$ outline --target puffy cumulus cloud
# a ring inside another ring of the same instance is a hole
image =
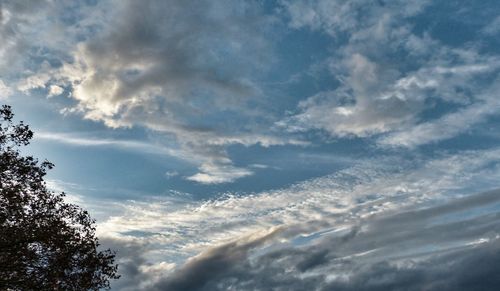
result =
[[[55,70],[60,67],[62,63],[71,59],[71,55],[76,43],[84,40],[93,32],[97,30],[98,23],[102,23],[104,9],[93,10],[95,4],[90,1],[36,0],[1,0],[0,5],[0,56],[0,74],[4,83],[9,85],[11,93],[31,94],[34,90],[40,92],[48,97],[57,96],[64,93],[64,88],[58,85],[55,79]]]
[[[430,120],[422,119],[416,124],[394,128],[392,132],[385,136],[379,138],[378,143],[383,146],[396,146],[413,147],[424,144],[432,143],[451,138],[468,131],[476,125],[485,121],[491,116],[497,114],[500,105],[496,97],[500,89],[497,83],[499,65],[497,58],[493,58],[486,62],[474,65],[470,65],[453,67],[437,67],[430,70],[422,70],[423,73],[432,78],[439,86],[434,90],[439,97],[449,102],[454,102],[461,105],[455,110]],[[493,77],[493,81],[483,86],[485,87],[463,85],[481,81],[478,80],[485,77]],[[425,79],[420,76],[420,80]]]
[[[48,97],[52,97],[61,95],[64,91],[65,90],[61,87],[56,85],[51,85],[49,88],[49,92]]]
[[[88,118],[107,121],[111,125],[127,125],[134,121],[121,116],[130,111],[143,111],[148,114],[159,114],[178,118],[208,114],[213,108],[221,110],[237,106],[255,90],[248,74],[264,63],[255,63],[255,59],[268,60],[268,45],[263,35],[272,18],[262,15],[259,6],[234,1],[216,4],[205,2],[195,5],[186,5],[181,1],[153,1],[142,2],[116,1],[110,20],[105,22],[98,35],[78,46],[74,53],[74,61],[64,65],[60,72],[59,79],[68,81],[73,86],[73,97]]]
[[[276,17],[266,13],[260,3],[243,1],[201,2],[196,5],[187,4],[183,1],[159,1],[151,0],[146,2],[126,1],[104,1],[96,4],[93,10],[84,10],[74,26],[93,27],[92,33],[84,34],[83,40],[73,45],[67,58],[62,60],[62,65],[56,67],[48,65],[18,83],[18,90],[28,92],[35,88],[46,88],[50,97],[66,92],[75,102],[75,106],[64,109],[64,113],[79,113],[88,119],[103,122],[112,128],[140,126],[153,130],[169,140],[175,139],[181,148],[177,153],[200,167],[198,173],[190,176],[190,180],[205,183],[225,183],[252,174],[251,170],[234,166],[225,150],[228,145],[240,144],[246,146],[255,145],[268,146],[289,144],[304,145],[304,142],[278,136],[263,124],[273,117],[264,110],[254,108],[264,97],[257,83],[273,62],[273,49],[269,39],[272,34],[270,28],[278,21]],[[110,15],[106,18],[94,11],[105,11]],[[85,17],[91,18],[97,14],[96,21],[92,22]]]
[[[281,127],[293,132],[307,131],[312,129],[321,130],[334,137],[356,136],[360,137],[375,136],[396,132],[394,136],[382,137],[380,144],[384,145],[413,146],[446,139],[458,135],[494,113],[495,101],[487,97],[484,91],[498,92],[495,81],[499,71],[499,59],[497,55],[482,54],[473,46],[452,46],[441,41],[438,34],[431,37],[429,32],[415,33],[415,26],[420,25],[415,19],[433,3],[429,1],[398,1],[370,3],[363,1],[284,1],[290,27],[297,29],[307,28],[324,32],[331,36],[336,46],[333,54],[325,63],[330,69],[331,74],[339,84],[335,89],[318,93],[299,103],[297,111],[278,123]],[[450,113],[436,108],[437,101],[457,110]],[[439,116],[439,121],[431,120],[425,115],[431,112]]]
[[[43,61],[39,66],[39,71],[37,74],[33,74],[17,82],[17,90],[25,94],[29,94],[31,90],[38,89],[45,89],[50,81],[51,79],[51,75],[49,71],[51,70],[51,65],[47,61]],[[55,84],[51,86],[56,86]]]

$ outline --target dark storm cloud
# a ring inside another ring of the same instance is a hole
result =
[[[209,250],[191,259],[175,273],[175,275],[167,278],[159,282],[155,287],[158,290],[206,290],[206,288],[213,288],[212,283],[219,278],[224,278],[226,274],[235,272],[234,267],[238,266],[239,262],[245,261],[248,256],[249,251],[264,244],[278,234],[280,230],[277,229],[269,233],[255,239],[249,238],[249,241],[239,241],[226,244]]]
[[[496,290],[500,283],[498,273],[500,269],[500,245],[499,241],[500,227],[500,190],[470,196],[437,206],[414,210],[382,217],[373,217],[360,222],[350,230],[337,234],[326,234],[312,244],[304,247],[282,246],[275,250],[256,250],[262,248],[263,242],[269,242],[272,237],[266,236],[241,243],[236,242],[207,250],[155,285],[156,290]],[[285,230],[279,235],[287,235]]]
[[[386,262],[381,262],[353,271],[355,275],[345,282],[334,282],[326,286],[321,290],[337,290],[341,291],[360,290],[454,290],[498,290],[500,283],[500,244],[496,242],[487,245],[439,256],[422,263],[416,262],[411,266],[399,268]]]
[[[143,256],[147,249],[147,244],[136,241],[105,237],[100,240],[102,247],[111,249],[117,253],[117,261],[119,265],[118,272],[121,276],[120,280],[113,282],[112,288],[116,290],[133,290],[141,283],[147,282],[152,280],[152,276],[140,270],[140,267],[147,264],[146,260]]]
[[[497,243],[476,248],[458,251],[435,257],[427,261],[421,262],[414,261],[412,265],[402,267],[398,267],[387,261],[382,261],[351,269],[349,278],[345,280],[336,280],[330,283],[325,280],[325,274],[301,277],[300,269],[293,272],[288,268],[273,261],[258,260],[257,263],[266,265],[255,266],[247,263],[233,266],[225,269],[225,275],[220,274],[210,280],[203,280],[203,285],[193,277],[193,281],[185,280],[183,285],[169,284],[158,284],[155,290],[309,290],[421,290],[497,290],[500,283],[500,278],[498,274],[500,270],[500,247]],[[209,276],[214,273],[204,270],[196,270],[202,274]],[[347,268],[352,265],[347,261],[342,265]],[[221,265],[214,265],[215,269],[220,270]],[[303,253],[301,255],[305,257],[308,255]]]

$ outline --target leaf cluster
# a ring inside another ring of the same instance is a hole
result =
[[[118,279],[117,266],[114,262],[115,254],[110,250],[99,251],[99,240],[95,235],[95,222],[86,211],[76,205],[64,202],[65,193],[57,194],[47,188],[44,177],[54,165],[47,161],[40,162],[31,156],[24,156],[19,152],[19,147],[28,145],[34,133],[23,123],[14,124],[11,106],[3,105],[0,110],[0,290],[97,290],[109,287],[109,279]]]

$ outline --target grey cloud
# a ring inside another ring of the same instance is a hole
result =
[[[226,146],[231,144],[254,145],[281,145],[295,142],[277,135],[261,124],[272,117],[262,110],[254,108],[264,97],[256,82],[270,67],[274,60],[272,44],[269,40],[272,26],[279,22],[275,16],[267,15],[259,1],[202,1],[195,4],[182,1],[118,1],[110,0],[93,3],[84,1],[3,1],[1,35],[9,41],[0,44],[1,61],[31,60],[14,71],[24,73],[15,77],[18,91],[26,94],[35,89],[45,90],[48,96],[62,94],[76,101],[61,111],[65,114],[81,114],[85,118],[102,122],[111,127],[124,127],[141,126],[154,131],[169,143],[176,139],[179,149],[176,154],[199,167],[199,172],[187,177],[201,183],[224,183],[253,174],[248,168],[235,166],[226,152]],[[0,79],[2,92],[11,92],[12,84]],[[3,67],[12,69],[12,64],[7,64]]]
[[[99,100],[86,100],[84,96],[80,96],[80,102],[110,102],[118,105],[153,89],[160,89],[162,95],[166,95],[167,100],[189,98],[193,91],[201,87],[211,91],[222,89],[219,94],[224,92],[234,95],[244,95],[249,93],[250,88],[241,81],[241,70],[226,64],[222,57],[231,58],[232,50],[223,46],[229,46],[231,41],[239,43],[241,37],[255,37],[254,45],[258,45],[258,35],[249,35],[242,32],[244,24],[251,33],[252,29],[258,29],[250,21],[253,11],[243,3],[226,3],[227,5],[213,5],[207,2],[203,2],[196,5],[186,5],[181,1],[144,1],[139,3],[134,1],[115,2],[117,11],[113,20],[101,35],[83,45],[82,60],[96,71],[90,80],[86,80],[79,86],[86,91],[86,86],[101,85],[101,79],[113,81],[116,88],[110,90],[110,95],[96,96]],[[233,102],[228,95],[219,105]],[[106,97],[110,100],[100,100]],[[150,96],[142,96],[146,99]],[[218,102],[218,98],[212,101]]]
[[[117,257],[116,258],[119,266],[118,271],[121,277],[119,280],[112,282],[112,289],[125,291],[128,290],[132,291],[141,284],[144,284],[154,279],[151,274],[145,273],[140,270],[141,266],[148,264],[144,256],[144,255],[148,248],[146,243],[142,243],[138,241],[123,239],[108,237],[101,237],[100,242],[103,248],[109,248],[116,252]]]
[[[454,252],[433,258],[428,261],[404,267],[398,267],[387,262],[381,262],[362,268],[346,282],[335,282],[326,286],[321,290],[497,290],[500,283],[498,272],[500,268],[500,247],[497,242],[493,244],[470,250]]]
[[[436,206],[404,211],[396,214],[370,217],[359,221],[357,225],[349,231],[325,233],[305,246],[279,245],[273,248],[272,240],[294,232],[287,229],[277,237],[264,236],[249,243],[245,240],[209,249],[191,260],[155,285],[156,290],[384,290],[495,290],[500,282],[496,275],[500,266],[498,262],[500,255],[500,218],[498,210],[500,199],[500,190],[472,195]],[[268,247],[263,249],[262,241],[268,242]]]
[[[227,1],[218,2],[204,1],[190,4],[184,1],[112,1],[97,7],[110,13],[109,17],[101,19],[101,24],[95,35],[78,44],[72,52],[73,60],[53,71],[49,81],[61,87],[70,87],[71,97],[78,103],[72,108],[67,108],[66,112],[80,112],[88,119],[100,121],[111,127],[143,126],[164,135],[166,139],[176,139],[180,147],[180,156],[184,156],[199,167],[199,173],[190,176],[190,180],[205,183],[225,183],[252,174],[249,169],[234,166],[224,148],[230,144],[263,144],[280,145],[290,143],[260,125],[262,118],[268,118],[264,112],[257,113],[248,102],[258,102],[261,93],[254,80],[259,73],[265,72],[272,61],[272,47],[268,39],[268,31],[276,19],[264,13],[259,2]],[[220,115],[227,115],[228,119],[221,119]]]
[[[30,27],[43,16],[43,11],[48,7],[48,1],[36,1],[32,0],[8,1],[2,0],[0,3],[0,37],[2,41],[0,44],[0,72],[5,78],[8,74],[7,69],[18,68],[22,68],[23,54],[31,47],[33,40],[29,38],[33,35]]]
[[[182,1],[152,1],[116,1],[114,11],[97,36],[81,44],[75,52],[75,61],[60,72],[60,78],[73,81],[74,97],[90,119],[114,119],[119,124],[121,119],[125,124],[129,122],[139,123],[145,117],[144,126],[148,121],[166,126],[162,121],[170,121],[180,125],[199,114],[208,114],[210,110],[242,106],[242,100],[252,94],[252,87],[248,72],[255,69],[254,58],[266,59],[267,44],[263,36],[264,25],[270,20],[261,15],[258,6],[234,1],[222,3],[201,2],[192,6]],[[85,74],[86,78],[71,74],[76,72]],[[164,120],[155,120],[159,115],[168,117]],[[133,114],[127,115],[130,110]]]
[[[240,262],[245,260],[251,250],[262,245],[279,234],[280,229],[276,229],[257,238],[247,238],[247,240],[236,241],[217,247],[210,249],[191,259],[171,276],[157,283],[153,289],[158,290],[209,290],[217,287],[212,284],[219,276],[234,272],[233,268]]]
[[[306,257],[296,265],[297,270],[301,272],[303,272],[328,263],[331,258],[329,258],[329,254],[328,250],[319,250],[321,251],[313,252],[307,257]]]

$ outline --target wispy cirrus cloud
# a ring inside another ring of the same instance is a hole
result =
[[[422,122],[412,127],[402,130],[398,130],[380,139],[379,144],[386,146],[397,146],[412,147],[448,139],[456,136],[461,133],[469,131],[472,127],[486,120],[497,113],[500,105],[497,99],[498,86],[494,85],[480,93],[480,100],[466,107],[445,115],[436,120]]]
[[[258,280],[271,280],[275,286],[308,278],[307,286],[317,288],[331,284],[349,287],[373,267],[386,262],[394,271],[409,272],[426,265],[432,257],[441,256],[447,262],[454,262],[446,254],[456,251],[467,253],[475,246],[485,247],[496,241],[499,231],[489,227],[499,221],[493,214],[498,211],[498,191],[477,195],[468,192],[493,187],[500,174],[494,165],[500,162],[499,150],[486,150],[449,155],[433,160],[407,162],[388,160],[371,161],[333,175],[311,180],[286,189],[249,195],[235,195],[205,202],[185,201],[181,204],[171,201],[130,202],[122,204],[124,214],[111,217],[99,225],[99,232],[121,240],[138,240],[149,243],[144,252],[145,260],[159,264],[181,260],[174,268],[155,279],[149,278],[148,284],[155,282],[160,286],[185,286],[182,284],[195,284],[195,288],[216,288],[214,283],[245,290],[246,286],[260,286]],[[198,263],[203,264],[214,261],[229,264],[200,280],[196,279]],[[258,241],[259,234],[272,229],[278,230],[270,240],[245,247],[245,237],[252,236]],[[417,260],[417,265],[407,266],[408,260]],[[264,274],[275,273],[276,282]],[[287,273],[284,269],[296,266],[293,273]],[[457,197],[468,197],[461,200],[453,201]],[[414,284],[427,284],[425,280]],[[192,263],[181,264],[186,259]],[[439,237],[436,233],[448,233]],[[398,280],[390,280],[389,285]]]
[[[196,164],[203,162],[199,168],[200,172],[184,178],[189,180],[204,184],[215,184],[231,182],[243,177],[254,174],[250,168],[256,168],[251,165],[247,168],[233,166],[231,160],[227,157],[223,151],[217,152],[211,148],[193,155],[193,150],[177,147],[174,145],[166,145],[159,142],[156,143],[152,141],[148,142],[135,140],[117,139],[98,138],[74,134],[38,131],[35,135],[35,140],[42,140],[77,146],[92,147],[111,147],[129,151],[152,154],[166,155]],[[227,137],[219,136],[212,141],[207,141],[208,144],[212,144],[216,146],[231,144],[242,144],[246,146],[258,143],[266,147],[291,143],[291,144],[306,145],[305,142],[292,140],[288,141],[272,137],[247,136],[237,137]]]
[[[179,154],[175,150],[151,143],[132,140],[117,139],[95,138],[75,135],[73,134],[64,133],[46,132],[40,131],[35,133],[35,139],[38,140],[52,141],[77,146],[93,146],[114,147],[126,150],[136,151],[154,154],[168,154],[173,156]]]

